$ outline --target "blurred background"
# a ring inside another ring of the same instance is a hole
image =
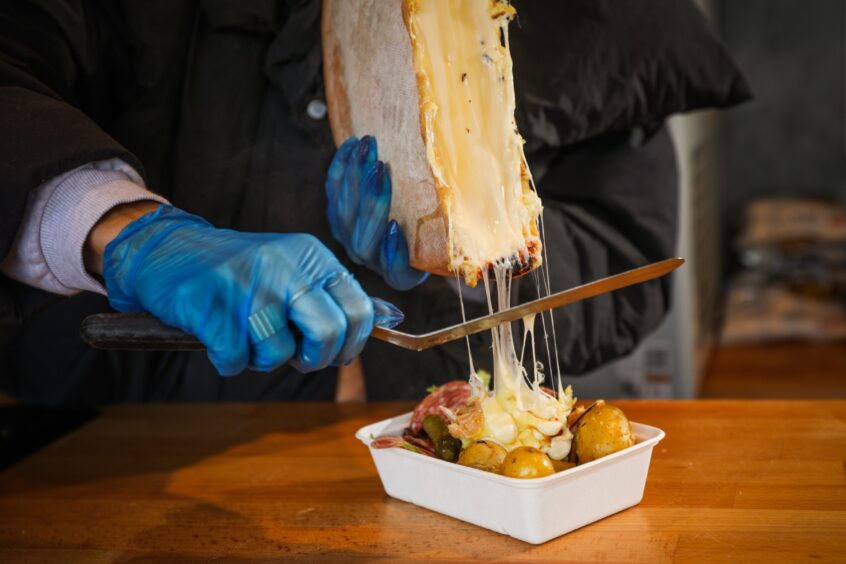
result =
[[[726,112],[704,112],[673,118],[672,127],[681,174],[681,226],[679,254],[689,259],[686,267],[676,275],[674,310],[661,328],[628,357],[578,381],[580,397],[704,398],[846,398],[846,99],[846,3],[842,0],[700,0],[702,6],[748,80],[755,97],[754,101]]]

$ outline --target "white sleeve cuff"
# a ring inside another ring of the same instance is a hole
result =
[[[0,265],[0,272],[23,283],[62,295],[70,295],[83,290],[106,294],[104,286],[85,269],[82,250],[89,233],[102,216],[117,205],[147,200],[168,203],[165,199],[145,189],[140,175],[131,167],[118,158],[86,165],[55,178],[34,190],[29,197],[24,218],[12,251]]]

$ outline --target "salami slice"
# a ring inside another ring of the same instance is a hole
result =
[[[433,455],[435,454],[434,443],[430,440],[432,439],[416,437],[410,434],[407,434],[403,437],[405,441],[414,446]]]
[[[369,444],[373,448],[380,449],[396,447],[403,446],[405,442],[402,437],[390,436],[383,436],[375,439]]]
[[[384,436],[374,439],[370,444],[371,447],[377,449],[382,449],[398,447],[427,456],[434,457],[434,452],[431,450],[410,442],[401,437],[391,436]]]
[[[454,411],[466,404],[471,395],[471,387],[467,381],[459,380],[455,380],[442,385],[432,392],[414,409],[409,429],[412,434],[417,435],[421,433],[424,420],[427,415],[434,414],[438,415],[442,417],[441,407],[445,407]]]

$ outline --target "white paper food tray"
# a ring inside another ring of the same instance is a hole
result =
[[[638,442],[625,450],[547,477],[526,480],[501,476],[418,454],[401,448],[369,449],[387,495],[531,543],[540,544],[639,503],[642,498],[653,448],[666,435],[661,429],[632,422],[632,427]],[[410,422],[411,412],[360,428],[355,436],[368,446],[374,438],[387,435],[400,436]]]

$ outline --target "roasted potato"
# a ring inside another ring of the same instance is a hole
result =
[[[463,465],[494,473],[498,472],[507,454],[505,449],[499,445],[495,443],[487,441],[479,441],[469,445],[461,451],[457,463]]]
[[[542,477],[554,474],[555,470],[551,460],[547,455],[537,448],[524,446],[516,448],[508,453],[500,469],[500,473],[506,476],[525,479]]]
[[[583,464],[622,450],[634,444],[635,438],[630,424],[624,413],[619,408],[597,401],[577,422],[573,431],[574,437],[574,450],[577,463]]]

